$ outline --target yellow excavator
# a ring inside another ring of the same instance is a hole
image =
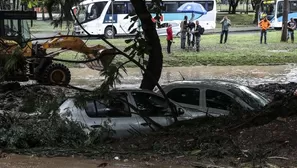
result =
[[[68,68],[63,64],[54,62],[53,58],[63,52],[71,51],[75,51],[83,54],[86,60],[96,60],[85,64],[90,68],[97,70],[101,70],[109,65],[115,56],[115,50],[107,48],[101,45],[97,45],[92,47],[87,46],[83,41],[83,40],[77,37],[66,37],[62,35],[48,40],[42,44],[33,44],[31,40],[31,36],[27,20],[37,20],[37,15],[35,11],[0,11],[0,80],[5,81],[24,81],[35,80],[43,84],[48,84],[69,85],[71,78],[71,74]],[[14,67],[7,68],[12,61],[10,60],[17,60]],[[47,50],[57,48],[58,50],[47,53]],[[16,51],[22,51],[17,53]],[[95,59],[99,57],[99,60]]]

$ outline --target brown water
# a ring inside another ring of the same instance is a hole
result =
[[[181,73],[185,79],[191,80],[196,79],[222,79],[236,81],[243,84],[248,85],[255,85],[263,83],[267,83],[276,82],[280,83],[293,82],[297,82],[297,65],[293,64],[288,65],[268,66],[206,66],[184,67],[167,67],[163,68],[162,77],[161,75],[160,83],[166,83],[172,81],[178,80],[182,80]],[[103,78],[99,76],[99,72],[86,68],[71,68],[70,70],[72,74],[72,84],[78,86],[86,88],[91,88],[97,86]],[[121,86],[138,86],[141,81],[142,77],[140,70],[137,68],[127,68],[128,75],[124,75]]]
[[[56,157],[52,158],[44,157],[26,156],[22,155],[8,155],[8,156],[4,158],[0,158],[0,168],[97,168],[100,164],[105,163],[109,164],[105,167],[108,168],[145,168],[149,167],[160,168],[185,168],[185,166],[181,166],[176,163],[165,162],[159,163],[161,162],[148,162],[142,161],[144,162],[132,161],[116,161],[114,160],[110,161],[106,161],[94,159],[89,159],[78,157]]]

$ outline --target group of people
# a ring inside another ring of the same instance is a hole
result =
[[[187,16],[185,16],[183,21],[182,21],[180,25],[181,31],[180,30],[181,36],[181,49],[185,49],[186,47],[186,41],[189,49],[191,47],[196,48],[197,53],[198,52],[200,51],[200,46],[201,36],[204,32],[204,28],[199,25],[199,21],[198,20],[194,23],[188,20]],[[229,18],[226,16],[219,22],[222,26],[220,37],[220,43],[222,44],[224,38],[224,43],[226,43],[228,38],[229,27],[231,26],[231,22]],[[259,23],[258,23],[261,30],[260,33],[260,44],[262,44],[263,38],[264,36],[264,44],[267,44],[267,30],[270,28],[271,24],[267,18],[267,16],[264,16]],[[288,39],[291,38],[291,42],[294,43],[294,31],[296,28],[296,23],[292,17],[288,23]],[[171,46],[173,41],[173,37],[172,28],[170,24],[167,29],[167,53],[170,54],[171,52]]]
[[[269,20],[268,21],[267,16],[264,16],[259,23],[259,27],[261,28],[260,40],[260,44],[262,44],[263,38],[264,36],[264,44],[267,44],[267,29],[270,28],[271,24]],[[290,18],[290,20],[287,24],[287,28],[288,28],[287,32],[288,32],[287,36],[287,40],[289,40],[291,37],[291,42],[294,43],[294,31],[296,28],[296,23],[293,18]]]
[[[181,48],[184,49],[186,48],[186,41],[189,49],[190,47],[195,48],[198,53],[200,50],[200,40],[201,36],[204,32],[204,28],[199,25],[199,21],[197,20],[195,23],[190,21],[188,23],[188,18],[186,15],[180,25],[181,31],[180,30],[181,38]],[[167,53],[170,54],[171,52],[171,45],[173,41],[173,37],[172,28],[170,24],[167,29]]]

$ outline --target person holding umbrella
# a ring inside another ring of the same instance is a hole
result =
[[[179,12],[188,13],[192,13],[192,18],[189,20],[191,21],[195,20],[202,16],[203,14],[204,16],[207,12],[203,6],[199,3],[193,2],[187,2],[180,6],[177,10]],[[185,43],[187,34],[188,24],[188,19],[186,15],[185,18],[181,23],[180,28],[181,26],[181,48],[184,49],[185,49]],[[198,17],[195,17],[195,14],[199,14]]]
[[[182,21],[180,25],[181,31],[180,29],[181,35],[181,49],[185,49],[186,42],[187,32],[188,24],[188,20],[187,16],[185,16],[183,21]]]

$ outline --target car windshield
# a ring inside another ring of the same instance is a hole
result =
[[[246,103],[250,106],[255,109],[259,109],[263,107],[270,102],[269,101],[269,100],[265,98],[261,95],[255,91],[245,86],[241,86],[234,88],[228,90],[230,91],[235,94],[235,95],[239,97]]]
[[[99,17],[100,17],[101,14],[105,6],[106,6],[107,2],[98,2],[94,3],[85,5],[80,5],[78,8],[78,12],[77,10],[76,16],[79,22],[82,23],[93,20]]]

